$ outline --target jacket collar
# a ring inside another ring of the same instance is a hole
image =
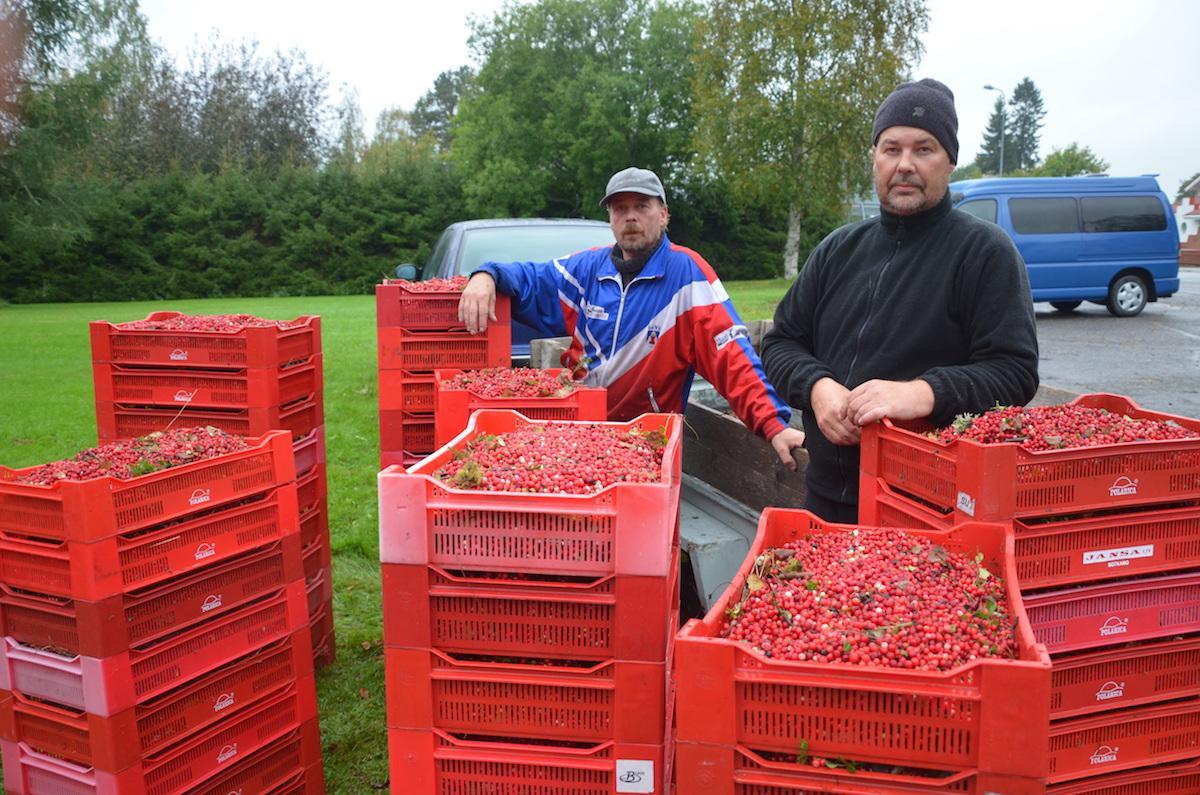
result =
[[[672,246],[664,230],[659,246],[654,251],[634,279],[651,278],[662,278],[665,274],[667,254]],[[621,276],[612,262],[611,255],[612,247],[610,247],[596,274],[596,279],[616,279],[620,284]]]
[[[912,215],[902,216],[897,215],[881,207],[880,211],[881,223],[886,231],[892,234],[896,234],[901,230],[908,232],[916,232],[932,226],[947,215],[952,208],[950,193],[948,189],[941,199],[936,205],[929,209]]]

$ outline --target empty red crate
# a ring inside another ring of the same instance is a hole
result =
[[[127,594],[119,594],[97,602],[20,592],[0,583],[0,634],[24,644],[66,653],[105,658],[176,632],[185,627],[229,611],[298,580],[304,581],[298,533],[294,532],[275,543],[181,577]]]
[[[306,580],[307,598],[307,608],[310,618],[318,615],[322,607],[331,603],[332,597],[332,582],[329,569],[319,569],[311,579]]]
[[[630,422],[610,424],[618,430],[663,431],[667,437],[660,483],[617,483],[591,495],[472,491],[448,487],[430,476],[455,454],[455,448],[476,435],[505,433],[530,424],[544,424],[513,412],[484,410],[474,414],[463,437],[413,466],[409,474],[391,467],[379,474],[381,562],[432,565],[453,569],[573,575],[604,574],[664,575],[669,571],[676,534],[681,466],[681,420],[678,415],[646,414]]]
[[[97,403],[115,403],[133,405],[152,405],[224,409],[268,408],[290,403],[323,392],[322,361],[319,354],[308,361],[285,368],[245,368],[231,371],[201,370],[182,368],[142,368],[98,362],[93,364],[95,399]]]
[[[949,532],[911,531],[970,557],[982,552],[986,568],[1005,580],[1010,614],[1016,619],[1019,659],[981,659],[948,673],[775,660],[753,650],[749,645],[719,637],[727,607],[736,602],[757,556],[764,550],[815,534],[843,530],[849,526],[826,524],[805,511],[765,508],[755,540],[734,581],[701,621],[689,621],[675,638],[678,740],[791,754],[804,742],[813,756],[924,768],[967,770],[1034,778],[1044,775],[1051,664],[1045,649],[1036,643],[1021,605],[1009,535],[1003,525],[966,524]]]
[[[271,596],[153,643],[108,657],[70,656],[22,644],[11,638],[0,638],[0,690],[16,690],[27,696],[105,716],[114,715],[178,687],[202,675],[299,631],[303,633],[305,643],[310,643],[304,583],[298,580]]]
[[[1200,631],[1200,573],[1178,574],[1025,595],[1025,607],[1037,639],[1053,653],[1101,647]]]
[[[298,728],[309,718],[309,699],[301,699],[298,688],[293,686],[238,714],[190,737],[154,758],[140,761],[120,771],[86,768],[36,752],[23,743],[0,741],[6,787],[9,791],[40,795],[56,795],[64,792],[103,795],[124,795],[131,792],[140,795],[172,795],[195,792],[205,781],[233,767],[237,762]]]
[[[305,436],[297,438],[293,445],[295,457],[295,465],[297,480],[308,474],[316,467],[325,465],[327,460],[325,437],[325,425],[319,425]]]
[[[294,455],[290,438],[284,433],[266,433],[260,438],[247,439],[250,449],[123,480],[104,476],[84,481],[61,481],[49,486],[19,484],[14,481],[34,468],[14,469],[0,466],[0,525],[8,534],[45,538],[93,541],[178,520],[222,504],[246,498],[295,480]]]
[[[445,795],[449,793],[530,793],[562,795],[615,795],[619,793],[646,793],[664,795],[667,791],[662,781],[664,769],[664,744],[642,745],[609,742],[586,747],[566,747],[505,742],[480,742],[439,732],[388,729],[390,779],[392,795]]]
[[[213,368],[280,367],[292,362],[306,360],[321,352],[320,321],[319,316],[301,316],[292,321],[295,325],[284,330],[276,326],[246,328],[229,332],[126,329],[106,321],[93,321],[90,325],[92,356],[94,362],[140,365],[160,365]],[[164,320],[181,316],[179,312],[154,312],[147,316],[146,320]]]
[[[411,414],[399,411],[380,410],[380,450],[400,450],[418,453],[427,453],[435,450],[435,420],[433,414]]]
[[[378,370],[379,407],[380,411],[403,411],[413,413],[428,413],[435,411],[435,382],[432,373],[415,374],[399,370]]]
[[[928,427],[919,423],[901,424],[886,420],[863,428],[861,452],[862,479],[877,478],[946,512],[954,511],[958,520],[1006,520],[1016,517],[1068,514],[1155,502],[1194,500],[1200,498],[1200,440],[1154,441],[1028,453],[1015,444],[983,445],[967,439],[944,444],[920,433]],[[1200,421],[1145,410],[1127,398],[1102,393],[1078,397],[1071,404],[1096,408],[1136,418],[1170,421],[1200,432]]]
[[[91,543],[0,532],[0,584],[9,588],[93,602],[137,590],[270,544],[299,531],[295,485],[287,484],[266,493],[137,533],[113,535]]]
[[[1137,705],[1200,695],[1200,636],[1145,642],[1114,649],[1103,649],[1067,656],[1060,655],[1053,658],[1051,701],[1051,717],[1056,719]]]
[[[98,437],[101,443],[143,436],[172,427],[213,426],[229,433],[245,436],[257,436],[273,430],[289,430],[292,439],[299,440],[310,435],[314,429],[324,424],[323,399],[319,392],[307,398],[284,406],[235,410],[223,410],[187,407],[175,408],[148,407],[122,404],[97,403],[96,408]]]
[[[884,773],[861,769],[851,773],[843,769],[819,768],[795,762],[797,751],[793,750],[786,760],[772,759],[742,747],[679,742],[675,746],[674,773],[679,792],[691,795],[818,795],[829,793],[840,795],[1006,795],[1043,795],[1045,787],[1041,780],[993,774],[976,770],[958,771],[928,771],[924,776],[918,771]]]
[[[310,588],[317,580],[320,573],[325,572],[327,575],[331,567],[331,550],[327,543],[319,541],[304,548],[302,553],[303,559],[304,575],[306,586]]]
[[[319,609],[317,613],[310,618],[314,662],[314,666],[318,669],[325,667],[333,662],[336,654],[334,624],[334,616],[332,602],[328,602]]]
[[[301,543],[306,548],[316,543],[329,544],[330,537],[328,521],[328,512],[324,502],[309,506],[308,510],[302,513],[300,520]]]
[[[1051,786],[1047,790],[1048,795],[1195,795],[1200,792],[1200,760],[1191,760],[1187,762],[1141,768],[1124,772],[1111,773]]]
[[[325,791],[321,763],[321,744],[317,719],[306,722],[240,761],[196,790],[196,795],[324,795]]]
[[[511,334],[509,326],[492,323],[484,334],[472,335],[465,331],[429,332],[411,331],[394,327],[382,327],[378,329],[378,370],[400,370],[412,372],[429,371],[439,368],[471,369],[504,366],[509,366],[511,361]]]
[[[408,329],[461,329],[465,327],[458,317],[458,306],[462,294],[461,290],[412,290],[399,281],[387,281],[376,286],[376,307],[377,325],[381,327],[398,327]],[[490,323],[508,328],[511,322],[510,296],[497,294],[495,305],[496,319]]]
[[[572,392],[559,397],[485,397],[467,389],[450,389],[444,383],[461,373],[462,369],[435,370],[435,394],[436,398],[435,419],[436,428],[435,437],[437,447],[444,445],[464,430],[473,411],[481,409],[512,409],[530,419],[545,420],[586,420],[603,421],[607,419],[607,389],[580,385]],[[565,370],[555,370],[560,375]]]
[[[1048,783],[1054,783],[1114,771],[1196,757],[1200,752],[1200,698],[1183,701],[1138,707],[1057,722],[1051,726],[1049,747],[1050,765]]]
[[[671,574],[663,577],[610,575],[579,582],[486,579],[466,573],[455,575],[435,566],[383,564],[384,641],[390,646],[433,649],[460,654],[481,654],[597,661],[611,658],[663,663],[675,627],[668,624],[668,617],[678,610],[679,553],[676,549]]]
[[[26,698],[18,694],[0,705],[0,739],[25,743],[30,749],[85,766],[116,773],[185,740],[187,736],[232,716],[287,689],[296,689],[301,712],[316,717],[316,701],[310,645],[289,638],[171,692],[113,716],[99,716]]]
[[[411,453],[400,450],[396,450],[390,451],[385,449],[380,452],[380,469],[386,469],[391,466],[396,466],[406,470],[430,455],[429,453]]]
[[[423,649],[387,648],[386,652],[388,727],[411,729],[439,729],[448,733],[585,742],[617,741],[635,743],[653,743],[664,738],[669,664],[605,660],[587,667],[574,667],[458,659],[440,652]]]

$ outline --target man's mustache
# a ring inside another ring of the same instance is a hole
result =
[[[889,184],[889,187],[893,187],[902,185],[907,186],[922,188],[925,186],[923,181],[918,177],[902,177],[897,179],[893,179]]]

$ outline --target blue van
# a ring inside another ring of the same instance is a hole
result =
[[[1012,238],[1025,261],[1035,302],[1048,302],[1059,311],[1070,312],[1086,301],[1105,305],[1114,316],[1127,317],[1139,314],[1149,302],[1169,297],[1179,290],[1179,243],[1170,205],[1153,176],[1131,177],[1090,176],[1061,178],[1051,177],[974,179],[949,184],[955,207],[1002,227]]]

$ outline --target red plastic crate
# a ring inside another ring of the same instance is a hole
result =
[[[663,430],[667,436],[660,483],[617,483],[591,495],[491,492],[456,489],[441,484],[430,475],[453,456],[455,449],[476,435],[505,433],[540,421],[528,420],[515,412],[485,410],[474,414],[466,431],[454,442],[410,468],[408,473],[392,467],[379,474],[381,562],[440,566],[450,569],[556,574],[561,575],[620,574],[663,576],[670,570],[672,550],[676,543],[681,463],[681,419],[678,415],[648,414],[626,423],[610,423],[616,429]]]
[[[599,743],[608,740],[632,743],[653,743],[664,738],[669,667],[666,663],[606,661],[585,668],[461,660],[432,650],[386,648],[388,727],[427,730],[438,729],[448,733]]]
[[[287,484],[271,491],[182,520],[132,534],[113,535],[90,543],[67,539],[43,538],[0,531],[0,584],[9,588],[94,602],[150,586],[217,563],[297,533],[299,525],[295,485]]]
[[[1048,784],[1137,767],[1193,758],[1200,755],[1200,698],[1160,705],[1149,705],[1057,722],[1051,726],[1049,750],[1050,764]]]
[[[321,743],[317,720],[311,720],[257,751],[205,784],[196,791],[196,795],[325,795],[321,759]]]
[[[180,578],[157,584],[129,594],[120,594],[95,602],[21,592],[0,583],[0,634],[24,644],[68,654],[108,657],[175,633],[188,626],[218,616],[303,579],[299,534],[294,532],[268,547],[251,551],[213,566],[202,568]]]
[[[415,374],[400,370],[378,370],[379,407],[380,411],[403,411],[413,413],[428,413],[435,411],[435,386],[434,375],[427,373]]]
[[[115,773],[185,741],[187,736],[221,722],[285,690],[295,689],[301,713],[315,718],[317,708],[310,646],[288,640],[245,658],[167,694],[109,718],[28,699],[18,694],[0,704],[0,739],[24,743],[32,750],[84,766]]]
[[[247,436],[257,436],[273,430],[289,430],[292,439],[302,439],[324,424],[322,393],[315,393],[308,398],[283,406],[234,410],[224,410],[187,407],[167,408],[105,403],[96,403],[97,432],[100,443],[143,436],[173,427],[212,426],[232,434]]]
[[[1028,453],[1015,444],[983,445],[967,439],[944,444],[923,435],[928,425],[884,421],[863,428],[861,451],[862,480],[876,478],[945,512],[955,511],[955,521],[980,520],[1006,521],[1014,517],[1060,515],[1156,502],[1176,502],[1200,499],[1200,440],[1156,441]],[[1071,405],[1099,408],[1137,418],[1171,421],[1200,432],[1200,421],[1143,409],[1127,398],[1103,393],[1079,396]]]
[[[250,497],[294,480],[294,455],[290,438],[285,433],[273,432],[248,440],[249,449],[124,480],[103,476],[85,481],[62,481],[49,486],[19,484],[14,481],[34,468],[15,469],[0,466],[0,525],[7,534],[76,541],[94,541],[186,518],[219,505]]]
[[[1200,571],[1188,574],[1168,575],[1026,595],[1025,607],[1036,636],[1054,654],[1070,651],[1108,646],[1200,631]]]
[[[433,414],[411,414],[399,411],[380,410],[380,450],[400,450],[426,454],[436,449],[435,438],[435,419]]]
[[[325,425],[319,425],[307,435],[299,438],[294,443],[295,465],[297,480],[300,480],[318,466],[323,468],[327,461],[327,456],[325,438]]]
[[[1057,719],[1144,704],[1200,695],[1200,635],[1187,638],[1175,638],[1164,641],[1145,642],[1115,649],[1104,649],[1068,656],[1054,656],[1053,661],[1051,700],[1051,718]]]
[[[550,795],[615,795],[619,793],[645,793],[663,795],[667,792],[661,779],[664,771],[664,744],[640,745],[609,742],[582,748],[535,745],[512,742],[478,742],[438,732],[388,729],[391,795],[472,795],[476,793],[532,793]]]
[[[465,329],[465,325],[458,319],[458,307],[462,292],[458,290],[426,291],[413,291],[398,281],[387,280],[375,286],[377,327],[398,327],[413,330]],[[496,320],[489,323],[489,327],[494,324],[509,328],[511,321],[510,296],[497,293],[495,305]]]
[[[396,466],[402,469],[407,469],[420,462],[430,455],[429,453],[411,453],[400,450],[389,450],[383,449],[380,455],[380,466],[381,470],[386,469],[392,466]]]
[[[976,770],[956,771],[929,771],[927,776],[916,773],[881,773],[861,769],[853,773],[840,769],[820,769],[784,761],[774,761],[743,747],[680,742],[675,745],[674,773],[679,793],[693,795],[945,795],[1043,795],[1046,787],[1040,780],[993,774]]]
[[[308,644],[309,635],[304,584],[299,580],[267,598],[154,643],[109,657],[67,656],[21,644],[10,638],[0,638],[0,690],[16,690],[27,696],[105,716],[114,715],[163,694],[215,669],[300,631]]]
[[[323,501],[315,505],[310,506],[307,511],[302,512],[300,520],[301,543],[306,549],[316,543],[321,543],[328,546],[330,539],[328,520],[328,511]]]
[[[90,325],[92,356],[94,362],[134,365],[158,365],[214,368],[281,367],[291,362],[306,360],[321,352],[320,320],[319,316],[302,316],[295,319],[296,326],[284,330],[276,326],[251,328],[228,332],[123,329],[106,321],[93,321]],[[147,316],[146,320],[161,320],[181,316],[179,312],[154,312]]]
[[[56,795],[60,793],[95,793],[99,795],[178,795],[194,792],[209,779],[232,768],[237,762],[278,739],[294,732],[306,720],[307,700],[302,702],[297,688],[290,688],[234,716],[194,735],[152,759],[142,760],[118,772],[83,767],[36,752],[23,743],[0,741],[7,791],[39,795]]]
[[[302,553],[304,576],[307,588],[311,589],[321,573],[325,573],[327,580],[331,565],[331,551],[327,543],[319,541],[304,548]]]
[[[202,370],[183,368],[142,368],[98,362],[93,364],[95,402],[135,405],[158,405],[178,408],[184,406],[200,408],[227,409],[268,408],[290,403],[323,392],[322,359],[319,353],[308,361],[285,368],[246,368],[230,371]]]
[[[439,567],[395,564],[382,564],[384,637],[388,646],[435,649],[456,654],[478,654],[596,661],[614,659],[662,663],[677,625],[670,626],[667,618],[679,610],[679,554],[676,548],[671,574],[663,577],[606,575],[586,582],[507,581],[452,574]]]
[[[1195,795],[1200,792],[1200,760],[1192,760],[1187,762],[1142,768],[1125,772],[1106,774],[1052,786],[1047,789],[1048,795]]]
[[[334,661],[336,654],[334,623],[334,616],[332,602],[328,602],[310,619],[314,662],[314,667],[318,670],[330,664]]]
[[[1044,775],[1051,663],[1044,648],[1036,643],[1023,609],[1015,577],[1011,538],[1003,525],[965,524],[948,533],[911,531],[970,557],[982,552],[985,567],[1005,580],[1010,612],[1017,622],[1018,659],[981,659],[947,673],[776,660],[754,651],[749,645],[719,637],[726,609],[739,598],[744,580],[761,551],[815,534],[842,530],[849,526],[827,524],[804,511],[766,508],[759,522],[758,535],[731,585],[702,620],[690,620],[675,638],[678,739],[682,741],[792,754],[806,740],[811,755],[909,767],[967,770],[1034,778]]]
[[[310,619],[318,614],[323,606],[330,605],[332,598],[332,580],[328,569],[321,569],[310,579],[306,580],[307,603],[307,609]]]
[[[437,447],[444,445],[464,430],[472,413],[481,409],[508,409],[516,411],[530,419],[564,421],[605,421],[607,417],[607,389],[599,387],[587,387],[579,384],[573,393],[559,397],[485,397],[466,389],[448,389],[444,384],[463,371],[462,369],[435,370],[435,442]],[[552,372],[559,374],[567,371],[559,369]]]
[[[431,371],[440,368],[476,369],[490,367],[509,366],[511,362],[511,331],[510,326],[490,323],[485,334],[472,335],[464,331],[428,332],[411,331],[395,327],[381,327],[377,329],[378,370],[399,370],[411,372]]]

